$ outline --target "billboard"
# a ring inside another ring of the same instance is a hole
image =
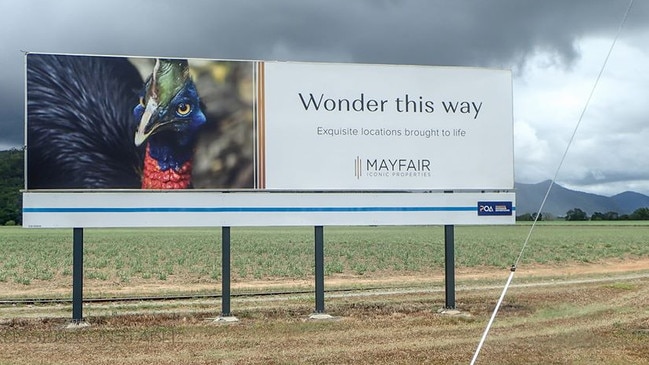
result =
[[[449,67],[249,61],[73,55],[27,53],[26,58],[26,183],[24,219],[31,226],[48,226],[45,212],[59,214],[92,201],[113,215],[121,209],[110,204],[125,197],[133,204],[122,208],[147,210],[158,198],[178,213],[191,211],[186,194],[165,194],[179,189],[209,202],[212,193],[234,193],[234,200],[255,192],[261,210],[276,207],[276,192],[298,197],[297,211],[304,208],[303,201],[320,210],[340,206],[340,201],[329,197],[360,195],[357,212],[372,199],[379,199],[388,210],[411,209],[379,198],[458,191],[471,192],[470,204],[463,200],[449,205],[448,198],[425,198],[429,207],[466,207],[485,222],[494,220],[513,223],[513,149],[511,72],[503,70]],[[498,216],[478,209],[478,200],[510,207]],[[506,192],[504,199],[480,197],[475,191]],[[54,203],[49,192],[65,195],[65,204]]]
[[[346,64],[288,63],[264,63],[264,115],[266,163],[265,187],[275,189],[409,190],[505,189],[513,189],[513,149],[511,76],[507,71],[471,68]]]

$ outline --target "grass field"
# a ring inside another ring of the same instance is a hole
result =
[[[156,283],[163,287],[166,282],[207,283],[220,281],[221,269],[220,228],[210,229],[86,229],[84,237],[84,258],[85,280],[98,283],[99,288],[128,286],[134,283]],[[325,276],[341,275],[368,276],[398,273],[427,273],[444,269],[444,240],[443,227],[326,227],[325,232]],[[521,265],[536,264],[589,263],[612,259],[624,259],[649,256],[647,240],[649,225],[587,225],[541,224],[536,227],[524,255]],[[72,270],[72,230],[30,230],[17,227],[1,227],[0,232],[0,287],[18,287],[30,292],[39,287],[45,291],[70,286]],[[232,277],[234,281],[281,279],[305,279],[313,276],[313,228],[232,228]],[[486,266],[505,269],[514,262],[529,230],[529,225],[510,226],[459,226],[455,228],[456,266],[466,268]]]
[[[312,364],[468,364],[508,274],[508,268],[516,258],[530,225],[488,227],[458,226],[455,230],[458,281],[457,302],[460,315],[445,315],[437,312],[444,305],[443,276],[443,227],[325,227],[325,286],[359,289],[351,295],[327,294],[326,310],[337,318],[329,321],[313,321],[306,318],[313,309],[313,295],[274,296],[259,298],[233,298],[232,309],[241,321],[232,325],[215,324],[211,319],[218,315],[219,300],[91,304],[83,310],[92,327],[74,331],[61,330],[72,313],[68,305],[0,306],[0,364]],[[649,225],[627,222],[619,224],[540,224],[536,228],[478,364],[649,364]],[[85,297],[145,293],[216,292],[220,290],[220,229],[136,230],[106,229],[85,231]],[[313,228],[232,228],[233,293],[297,287],[312,288],[313,273]],[[5,227],[0,228],[0,298],[37,297],[71,297],[72,230],[33,230]]]

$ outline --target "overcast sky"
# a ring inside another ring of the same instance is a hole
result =
[[[24,51],[39,52],[271,60],[413,64],[421,65],[480,66],[511,69],[514,76],[515,179],[519,182],[536,183],[553,177],[627,8],[629,0],[333,0],[320,1],[300,0],[184,0],[122,0],[100,1],[78,0],[0,0],[0,149],[23,146],[24,137]],[[649,195],[649,0],[636,0],[557,178],[558,183],[574,189],[610,196],[630,189]]]

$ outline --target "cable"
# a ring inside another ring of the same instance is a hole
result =
[[[190,293],[186,294],[159,295],[143,296],[105,297],[84,298],[82,303],[104,303],[127,302],[162,301],[189,300],[200,299],[218,299],[223,297],[222,293],[208,294],[202,294],[198,293],[194,294]],[[68,304],[74,301],[70,298],[8,298],[4,299],[0,299],[0,305],[28,305],[51,304]],[[308,290],[287,290],[265,291],[234,293],[229,296],[236,298],[243,297],[260,297],[311,294],[314,290]],[[394,287],[388,286],[374,286],[376,287],[353,288],[335,288],[325,290],[325,293],[337,293],[388,290],[394,289]]]
[[[577,122],[552,179],[550,183],[531,226],[527,236],[515,261],[511,268],[509,277],[504,287],[502,292],[472,359],[470,364],[474,365],[477,359],[486,339],[508,289],[510,285],[517,267],[529,242],[530,238],[557,177],[559,173],[585,114],[587,110],[598,84],[605,69],[611,54],[626,21],[634,0],[630,0],[621,22],[618,28],[615,36],[593,85],[589,95],[582,110]]]

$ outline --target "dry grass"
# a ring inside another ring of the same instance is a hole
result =
[[[457,291],[457,304],[462,314],[454,316],[437,313],[444,301],[443,292],[373,293],[363,296],[328,296],[327,311],[335,316],[335,320],[317,321],[307,319],[313,307],[313,298],[309,296],[258,298],[234,298],[232,307],[240,322],[233,324],[219,324],[212,320],[218,310],[218,301],[90,305],[84,310],[91,325],[86,329],[63,330],[67,317],[52,313],[63,313],[68,308],[46,307],[24,308],[24,319],[5,319],[0,326],[0,364],[306,364],[468,364],[501,289],[474,288]],[[479,359],[478,364],[649,364],[649,278],[623,279],[585,283],[513,287],[509,292]]]

